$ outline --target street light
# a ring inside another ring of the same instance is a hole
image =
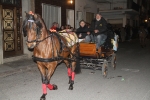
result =
[[[147,22],[147,20],[144,21]]]
[[[73,4],[73,0],[69,0],[68,3]]]
[[[71,5],[73,2],[73,0],[70,0]]]

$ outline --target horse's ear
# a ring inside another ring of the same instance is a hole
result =
[[[22,29],[24,37],[28,36],[27,35],[26,24],[27,26],[27,19],[29,16],[29,14],[25,11],[26,18],[25,19],[23,22]]]
[[[30,17],[29,16],[29,14],[25,11],[26,18]]]
[[[35,23],[39,28],[40,30],[43,26],[41,22],[41,18],[40,15],[36,14],[34,14]]]
[[[23,21],[22,30],[24,37],[28,36],[27,35],[26,24],[27,26],[27,19],[26,19]]]

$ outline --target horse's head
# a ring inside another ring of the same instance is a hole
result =
[[[41,33],[41,31],[43,27],[42,21],[41,20],[41,16],[36,14],[34,14],[30,11],[29,13],[26,13],[26,17],[24,21],[23,22],[23,33],[25,38],[27,35],[27,44],[28,48],[33,49],[36,45],[41,36],[42,31]]]

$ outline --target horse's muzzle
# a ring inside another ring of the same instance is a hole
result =
[[[26,44],[29,49],[33,49],[36,45],[36,42],[30,43],[27,42]]]

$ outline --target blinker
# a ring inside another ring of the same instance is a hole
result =
[[[30,22],[34,22],[34,16],[30,14],[29,13],[29,17],[28,21]]]

